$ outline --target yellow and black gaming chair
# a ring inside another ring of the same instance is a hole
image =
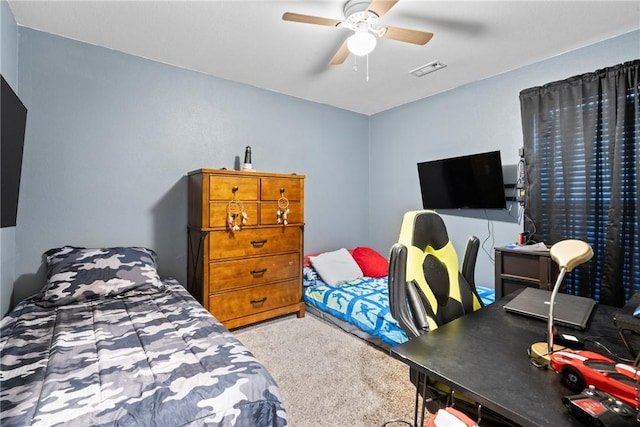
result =
[[[446,323],[483,307],[483,303],[476,291],[474,273],[480,239],[472,235],[467,241],[461,269],[456,251],[449,239],[446,227],[440,215],[433,210],[409,211],[403,217],[399,240],[391,249],[390,256],[388,281],[390,309],[392,315],[411,339],[433,330]],[[451,389],[428,378],[411,369],[410,374],[411,381],[416,385],[416,399],[420,393],[426,400],[426,407],[431,413],[444,405],[442,400],[451,396]],[[472,416],[478,412],[475,402],[460,394],[456,400],[458,408]],[[483,416],[484,424],[494,426],[507,426],[511,424],[498,415],[485,409]]]
[[[415,337],[482,307],[483,303],[477,293],[475,286],[474,273],[479,244],[478,238],[473,236],[468,239],[461,271],[456,251],[449,239],[446,227],[440,215],[433,210],[409,211],[403,217],[399,240],[391,249],[388,281],[391,314],[410,337]]]

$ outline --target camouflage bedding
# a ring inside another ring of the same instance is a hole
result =
[[[62,425],[83,426],[287,426],[287,418],[276,383],[263,366],[239,341],[193,299],[179,283],[171,278],[125,289],[122,293],[57,304],[42,304],[42,294],[23,301],[1,320],[0,397],[2,427]]]

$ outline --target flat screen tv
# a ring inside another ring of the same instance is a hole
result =
[[[16,94],[4,78],[0,75],[0,132],[1,198],[0,219],[1,227],[11,227],[16,226],[16,222],[19,192],[27,110]]]
[[[424,209],[506,209],[506,201],[500,151],[488,152],[417,163],[423,205]]]

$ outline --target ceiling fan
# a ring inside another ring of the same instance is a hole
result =
[[[331,66],[342,64],[350,53],[359,56],[366,56],[375,48],[378,37],[420,45],[424,45],[433,37],[432,33],[409,29],[389,26],[378,26],[379,20],[400,0],[348,0],[343,9],[345,17],[344,21],[339,20],[288,12],[283,13],[282,19],[286,21],[305,23],[349,29],[354,33],[347,38],[330,61]]]

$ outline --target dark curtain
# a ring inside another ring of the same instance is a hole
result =
[[[640,152],[638,144],[640,137],[640,94],[639,74],[640,59],[523,91],[520,95],[525,157],[525,228],[532,233],[536,240],[551,244],[564,239],[578,239],[587,241],[594,250],[594,258],[567,276],[566,292],[591,297],[604,304],[622,306],[634,292],[640,291],[640,249],[639,190]]]

